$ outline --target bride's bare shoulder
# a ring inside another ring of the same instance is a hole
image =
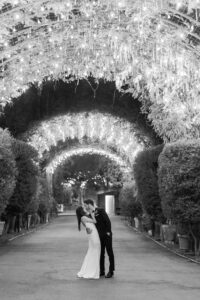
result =
[[[86,221],[91,219],[87,216],[82,216],[81,219],[82,221]]]

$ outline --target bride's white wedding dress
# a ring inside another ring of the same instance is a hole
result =
[[[95,224],[91,223],[87,222],[89,223],[86,223],[86,227],[91,229],[93,231],[89,234],[87,234],[88,240],[88,250],[83,262],[81,269],[78,273],[77,275],[79,278],[94,279],[99,279],[100,267],[100,256],[101,246],[98,232],[96,228]]]

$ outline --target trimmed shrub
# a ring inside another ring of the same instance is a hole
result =
[[[142,207],[140,202],[138,201],[137,200],[134,194],[134,184],[132,183],[125,183],[123,187],[120,192],[119,197],[120,204],[121,210],[121,214],[127,217],[133,218],[136,217],[140,217],[142,214]]]
[[[163,148],[163,144],[155,147],[145,150],[139,153],[135,161],[134,167],[134,177],[136,182],[137,190],[137,198],[139,202],[141,202],[144,212],[150,216],[154,220],[158,221],[163,222],[165,218],[164,217],[162,212],[160,196],[159,196],[157,171],[158,165],[158,158]]]
[[[39,184],[39,191],[38,196],[39,202],[38,213],[41,219],[42,218],[44,220],[46,214],[50,212],[53,206],[53,198],[50,196],[48,188],[48,184],[46,178],[40,177]]]
[[[12,146],[12,138],[8,130],[4,130],[0,128],[0,216],[1,214],[8,203],[9,200],[13,193],[15,187],[17,171],[16,166],[14,154],[13,155],[11,144]]]
[[[17,166],[18,170],[18,173],[16,185],[14,192],[9,202],[9,209],[7,209],[8,213],[15,214],[15,212],[19,213],[32,213],[38,210],[38,204],[36,200],[36,196],[39,172],[38,168],[36,164],[37,158],[37,153],[35,149],[31,146],[19,140],[15,140],[12,145],[13,153],[14,151]]]
[[[166,217],[172,220],[185,230],[191,233],[195,241],[196,252],[199,243],[200,229],[199,231],[200,217],[200,140],[196,140],[194,141],[180,141],[165,145],[164,149],[159,158],[159,166],[158,175],[159,191],[161,199],[163,211]]]

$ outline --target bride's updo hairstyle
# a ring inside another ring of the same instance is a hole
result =
[[[82,206],[80,206],[76,209],[76,213],[78,222],[78,226],[79,232],[81,229],[81,220],[82,216],[85,216],[86,214]]]

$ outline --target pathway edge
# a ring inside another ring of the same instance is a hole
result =
[[[188,257],[183,254],[181,254],[176,251],[171,249],[162,243],[161,243],[158,241],[157,241],[151,237],[149,235],[142,232],[138,230],[130,225],[125,223],[125,225],[134,231],[146,237],[147,238],[148,238],[153,241],[153,242],[166,249],[172,253],[173,253],[178,256],[188,260],[189,261],[197,264],[200,265],[200,262]]]

